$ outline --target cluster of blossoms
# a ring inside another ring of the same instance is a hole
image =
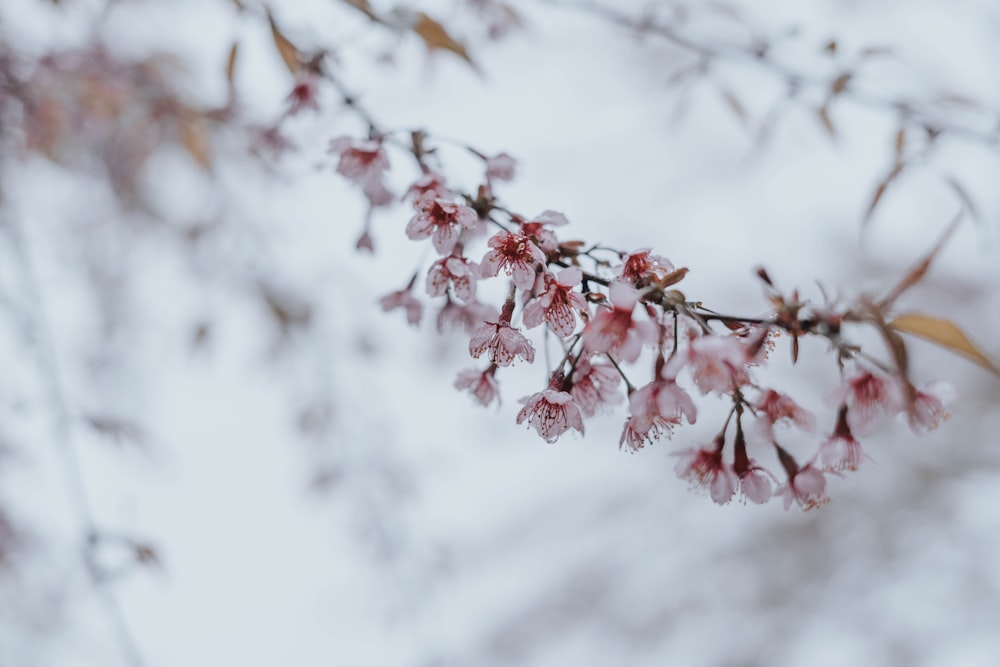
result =
[[[933,428],[944,419],[952,390],[939,382],[916,388],[909,379],[905,363],[884,364],[844,339],[844,323],[866,323],[886,331],[887,305],[861,300],[855,306],[813,305],[780,294],[764,271],[760,271],[772,312],[765,318],[729,317],[712,312],[674,288],[688,272],[646,248],[625,252],[560,239],[556,230],[569,222],[559,213],[549,210],[529,219],[498,204],[493,186],[514,176],[515,162],[507,155],[489,157],[473,151],[485,164],[483,183],[475,196],[453,192],[440,174],[427,166],[423,151],[413,151],[422,172],[405,195],[415,210],[404,232],[414,241],[428,240],[437,256],[426,270],[423,284],[416,272],[406,287],[383,298],[384,310],[403,309],[410,324],[420,323],[423,307],[415,292],[445,301],[437,321],[459,323],[469,334],[469,356],[486,361],[485,369],[463,369],[454,385],[485,406],[499,401],[498,371],[520,363],[533,364],[537,349],[523,331],[543,327],[560,345],[562,355],[541,391],[523,398],[516,418],[550,443],[569,431],[584,432],[585,420],[607,407],[627,401],[628,412],[619,441],[620,448],[634,452],[699,418],[693,393],[715,396],[732,404],[724,425],[710,445],[679,451],[675,472],[721,505],[735,498],[760,504],[780,495],[786,507],[812,508],[827,502],[827,476],[856,470],[868,457],[859,441],[882,416],[905,415],[916,432]],[[835,352],[843,381],[828,396],[833,423],[809,458],[799,461],[784,446],[790,428],[812,435],[818,430],[816,417],[786,394],[759,383],[755,376],[781,334],[791,337],[794,356],[801,336],[826,337]],[[331,148],[339,157],[337,171],[360,185],[374,207],[384,204],[388,195],[381,180],[388,163],[381,137],[359,141],[341,138]],[[508,278],[506,296],[498,308],[477,299],[479,281]],[[647,363],[652,373],[645,384],[633,384],[624,368]],[[485,238],[485,249],[473,254],[471,248]]]

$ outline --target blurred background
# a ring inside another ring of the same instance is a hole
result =
[[[609,13],[575,2],[464,0],[407,3],[318,0],[273,4],[273,25],[304,54],[324,51],[338,84],[323,81],[305,109],[289,114],[295,79],[282,59],[264,4],[250,0],[6,0],[0,4],[0,334],[0,665],[707,665],[996,665],[1000,659],[1000,383],[986,371],[927,343],[910,344],[915,380],[947,379],[959,391],[950,422],[919,438],[900,422],[864,440],[873,461],[831,485],[832,503],[805,514],[770,505],[717,507],[675,477],[673,452],[710,441],[718,425],[709,417],[634,455],[618,451],[622,407],[550,446],[514,422],[519,399],[540,387],[542,369],[516,366],[503,376],[503,405],[485,410],[451,386],[457,371],[470,367],[465,333],[436,331],[432,309],[418,329],[377,304],[430,258],[403,233],[411,209],[402,203],[370,211],[360,191],[335,173],[329,140],[368,133],[365,120],[343,103],[341,85],[386,128],[424,128],[438,141],[451,181],[474,190],[483,166],[456,143],[517,158],[517,178],[498,187],[499,197],[527,216],[554,208],[572,221],[562,235],[629,249],[647,246],[690,270],[683,291],[715,310],[752,316],[767,311],[754,270],[763,264],[779,286],[810,297],[884,293],[934,242],[963,205],[968,214],[927,277],[899,305],[955,320],[995,359],[1000,358],[1000,201],[997,197],[1000,8],[983,1],[614,2]],[[824,398],[838,376],[823,344],[806,341],[796,367],[781,340],[767,376],[833,426]],[[390,152],[389,187],[399,195],[417,175],[404,151]],[[375,253],[354,250],[369,215]],[[414,11],[431,18],[446,34],[414,30]],[[831,85],[847,72],[850,86],[835,94]]]

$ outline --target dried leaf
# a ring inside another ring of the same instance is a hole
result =
[[[901,163],[906,143],[906,135],[905,128],[901,126],[896,132],[894,148],[895,152],[895,159],[897,163]]]
[[[230,50],[226,67],[226,79],[231,90],[234,85],[234,81],[235,67],[238,54],[238,49],[239,45],[238,42],[234,42]]]
[[[463,45],[456,41],[441,24],[422,12],[418,12],[412,29],[425,43],[430,51],[443,50],[452,52],[466,61],[471,65],[475,65]]]
[[[949,320],[916,313],[899,316],[888,325],[893,330],[922,338],[967,358],[996,375],[1000,376],[1000,368],[975,345],[960,328]]]
[[[889,173],[881,180],[877,186],[871,202],[864,216],[862,223],[863,228],[869,223],[873,215],[876,208],[882,199],[888,187],[902,172],[905,166],[905,162],[897,162]]]
[[[843,93],[852,77],[853,77],[853,73],[849,72],[845,72],[838,76],[831,85],[831,94],[835,96]]]
[[[934,259],[957,228],[963,216],[963,212],[961,210],[942,235],[938,241],[931,249],[928,254],[913,266],[902,279],[882,300],[878,302],[877,307],[883,311],[894,303],[900,295],[924,278]]]
[[[181,116],[179,122],[179,138],[182,145],[195,162],[204,169],[210,169],[212,161],[210,135],[207,124],[202,116],[195,113],[188,113]]]
[[[746,109],[738,97],[730,89],[723,89],[719,91],[727,105],[734,114],[744,126],[747,122],[748,118]]]
[[[280,31],[272,15],[268,11],[268,18],[272,34],[272,38],[282,60],[290,72],[293,76],[297,75],[301,67],[302,60],[299,49]]]
[[[357,9],[374,21],[381,22],[381,19],[377,16],[367,0],[343,0],[347,4]]]
[[[828,133],[832,138],[836,138],[836,130],[829,115],[828,107],[825,105],[817,109],[817,115],[820,121]]]

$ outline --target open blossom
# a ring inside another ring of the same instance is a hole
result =
[[[582,294],[572,289],[582,281],[582,274],[579,269],[572,267],[561,270],[554,278],[548,273],[543,274],[545,287],[545,291],[527,304],[524,309],[522,319],[524,325],[529,329],[538,326],[544,321],[554,333],[562,338],[570,337],[576,328],[577,314],[587,309],[587,304]]]
[[[452,252],[463,230],[475,227],[478,222],[478,216],[474,210],[467,206],[439,198],[427,196],[417,200],[414,205],[418,212],[410,219],[405,231],[409,239],[416,240],[431,237],[433,245],[439,254],[446,255]]]
[[[512,328],[509,323],[514,306],[513,301],[508,301],[505,305],[498,322],[485,322],[473,332],[470,342],[470,354],[475,358],[481,357],[486,351],[491,362],[499,366],[504,367],[511,365],[516,358],[520,357],[529,363],[533,363],[535,351],[530,341],[521,334],[518,329]]]
[[[768,389],[752,404],[758,417],[754,424],[753,431],[757,439],[768,443],[774,440],[773,426],[777,424],[793,424],[800,429],[806,432],[812,432],[815,428],[815,416],[809,411],[798,405],[795,401],[785,394]]]
[[[454,384],[455,388],[462,390],[468,390],[482,406],[487,406],[498,398],[498,386],[494,376],[497,368],[497,364],[492,364],[484,372],[473,369],[464,370],[460,372]]]
[[[626,255],[621,265],[617,267],[618,277],[622,280],[634,284],[653,282],[661,279],[674,270],[673,264],[665,258],[657,255],[651,255],[651,248],[643,248]]]
[[[567,225],[569,222],[563,213],[547,210],[530,220],[526,221],[519,220],[522,234],[534,239],[543,252],[548,253],[555,251],[559,247],[559,242],[555,233],[550,227]]]
[[[476,290],[476,282],[479,272],[479,266],[465,258],[452,255],[439,259],[431,266],[428,272],[426,286],[429,296],[442,296],[446,294],[450,284],[456,298],[465,303],[469,303],[474,299]]]
[[[493,157],[485,158],[487,179],[501,181],[511,181],[514,177],[516,163],[515,159],[506,153],[503,152]]]
[[[863,434],[869,431],[880,414],[898,415],[905,407],[904,388],[900,380],[894,376],[880,376],[864,370],[859,370],[843,380],[842,384],[830,393],[829,401],[834,404],[847,404],[849,408],[848,417],[852,430]]]
[[[788,482],[775,489],[774,495],[782,495],[786,511],[794,501],[805,511],[813,509],[829,501],[826,491],[826,480],[822,471],[814,466],[811,462],[800,467],[793,457],[781,447],[776,445],[778,455],[788,477]]]
[[[746,442],[741,432],[738,430],[734,445],[734,455],[733,470],[738,480],[738,491],[743,499],[756,504],[765,504],[772,496],[772,481],[777,481],[772,474],[755,460],[749,457],[747,453]]]
[[[722,455],[724,442],[720,436],[708,448],[691,448],[675,454],[680,458],[674,469],[679,478],[689,481],[694,487],[707,488],[713,501],[721,505],[728,503],[735,493],[738,481],[731,465],[723,461]]]
[[[450,189],[446,187],[444,177],[436,171],[428,170],[421,175],[417,180],[412,183],[404,194],[404,199],[411,199],[414,201],[425,197],[446,199],[451,198],[453,194]]]
[[[390,204],[393,197],[383,182],[383,177],[389,166],[388,158],[379,140],[355,140],[348,137],[340,137],[331,141],[329,151],[340,156],[337,168],[337,172],[361,186],[365,194],[373,206],[384,206]]]
[[[690,424],[695,423],[697,418],[696,408],[690,396],[672,379],[660,378],[634,391],[629,397],[630,417],[627,421],[619,445],[627,444],[631,450],[635,450],[671,431],[672,427],[681,423],[683,417]]]
[[[417,325],[420,321],[422,313],[422,305],[412,294],[412,283],[407,288],[393,292],[381,299],[380,303],[384,311],[388,312],[395,309],[400,308],[405,310],[408,323],[412,325]]]
[[[448,329],[458,327],[470,334],[486,322],[496,322],[500,314],[495,307],[489,304],[473,300],[464,305],[452,300],[450,296],[446,295],[446,305],[438,312],[437,321],[437,328],[440,333]]]
[[[600,309],[583,331],[583,342],[586,349],[593,352],[609,353],[623,361],[634,362],[639,356],[643,343],[655,339],[655,327],[651,322],[633,320],[633,308],[638,300],[638,291],[625,283],[617,281],[610,284],[609,295],[612,307]]]
[[[833,435],[820,445],[818,457],[823,469],[836,472],[845,471],[855,471],[867,456],[863,452],[860,443],[855,439],[848,422],[848,409],[846,405],[840,408],[837,422]]]
[[[621,381],[621,376],[610,364],[598,363],[593,363],[586,358],[581,358],[578,363],[572,375],[572,387],[570,392],[585,416],[589,417],[595,414],[600,406],[620,402],[622,397],[618,391],[618,387]]]
[[[925,385],[923,389],[915,391],[911,412],[909,416],[910,425],[914,432],[919,434],[923,430],[932,430],[949,417],[946,407],[954,400],[955,392],[952,386],[944,382],[934,381]]]
[[[733,388],[747,384],[750,380],[746,370],[746,350],[739,338],[735,336],[706,335],[691,340],[686,355],[675,357],[691,367],[694,382],[704,395],[710,392],[729,393]]]
[[[523,290],[530,290],[535,282],[536,266],[545,264],[545,256],[535,243],[527,236],[504,231],[500,231],[488,240],[488,244],[491,249],[484,255],[481,265],[482,277],[495,277],[501,269],[511,276],[516,287]]]
[[[581,411],[568,392],[558,390],[557,386],[561,383],[561,373],[556,373],[548,388],[529,397],[520,400],[525,404],[517,416],[516,422],[519,424],[525,421],[534,426],[539,435],[548,442],[554,442],[563,433],[571,428],[583,433],[584,429]]]

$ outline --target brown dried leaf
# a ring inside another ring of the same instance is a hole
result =
[[[918,313],[912,313],[899,316],[888,325],[890,329],[922,338],[965,357],[994,374],[1000,376],[1000,369],[978,346],[974,344],[958,326],[946,319],[938,318]]]
[[[178,130],[181,144],[196,163],[204,169],[209,170],[212,163],[211,142],[207,124],[201,115],[194,113],[186,113],[180,117]]]
[[[238,49],[239,45],[238,42],[234,42],[230,50],[226,67],[226,79],[231,90],[234,85],[234,81],[235,67],[238,54]]]
[[[894,146],[896,163],[900,163],[905,149],[906,141],[906,135],[905,128],[901,126],[897,131],[895,137],[895,142]]]
[[[424,41],[430,51],[443,50],[452,52],[466,61],[471,65],[475,66],[464,46],[453,38],[441,24],[422,12],[418,12],[416,20],[412,26],[412,30]]]
[[[347,4],[357,9],[374,21],[381,22],[381,19],[377,16],[367,0],[343,0]]]
[[[889,173],[878,184],[872,199],[862,221],[862,227],[866,226],[870,221],[876,208],[882,199],[888,187],[902,172],[905,166],[905,162],[897,162]]]
[[[274,43],[282,60],[290,72],[293,76],[297,75],[300,69],[303,60],[300,55],[300,51],[279,29],[272,15],[268,11],[268,18]]]
[[[852,77],[853,77],[853,73],[849,72],[845,72],[838,76],[831,85],[831,94],[835,96],[843,93]]]
[[[832,138],[836,138],[837,134],[826,105],[824,105],[817,109],[817,115],[821,123]]]

